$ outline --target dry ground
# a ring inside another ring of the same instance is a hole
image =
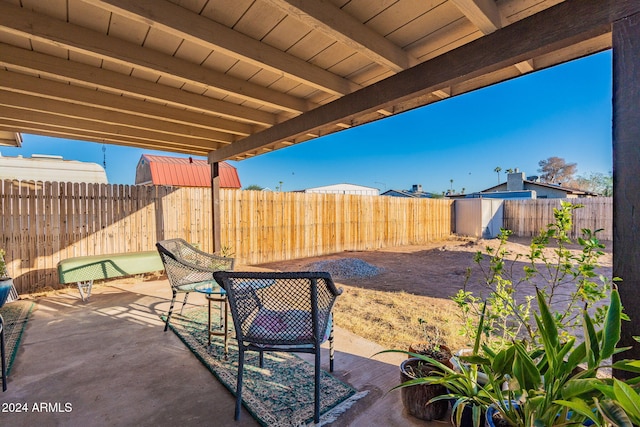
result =
[[[346,279],[336,279],[345,292],[338,300],[335,311],[336,324],[386,347],[406,349],[409,343],[420,339],[423,334],[417,318],[421,318],[443,330],[450,348],[462,348],[468,346],[467,339],[459,334],[459,312],[450,298],[464,285],[468,267],[473,267],[468,289],[479,293],[481,273],[472,260],[477,251],[484,251],[487,246],[496,247],[499,240],[480,240],[460,238],[436,242],[427,245],[389,248],[374,251],[346,252],[325,256],[264,264],[259,266],[281,271],[307,270],[309,265],[319,261],[346,258],[356,258],[383,269],[382,273],[370,278]],[[511,237],[507,248],[514,254],[528,254],[530,239]],[[611,276],[612,254],[610,242],[605,242],[607,247],[601,261],[601,273]],[[525,262],[524,258],[513,266],[514,273],[522,272]]]

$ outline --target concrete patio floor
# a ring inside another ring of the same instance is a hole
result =
[[[169,307],[170,289],[167,280],[139,281],[129,279],[94,287],[90,301],[82,302],[77,291],[72,289],[36,299],[36,306],[26,327],[18,353],[8,380],[8,390],[0,395],[0,424],[4,426],[202,426],[254,426],[258,424],[245,409],[237,422],[233,420],[234,397],[201,363],[171,331],[165,333],[159,315],[165,313]],[[403,355],[389,354],[372,357],[381,347],[337,327],[335,343],[335,376],[359,390],[368,390],[369,394],[330,425],[338,426],[449,426],[448,422],[424,422],[404,413],[399,391],[387,392],[399,382],[398,364]],[[205,301],[202,295],[190,295],[189,303],[204,305]],[[323,366],[328,360],[328,351],[322,354]],[[17,408],[27,408],[27,412],[14,412]],[[42,405],[43,411],[34,411]]]

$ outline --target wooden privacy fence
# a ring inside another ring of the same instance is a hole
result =
[[[546,199],[522,200],[504,200],[503,228],[513,230],[513,235],[525,237],[537,235],[539,231],[554,221],[553,210],[560,207],[560,202],[564,201],[585,206],[573,211],[573,227],[570,237],[574,239],[582,235],[581,230],[587,228],[593,230],[604,229],[596,235],[601,240],[613,240],[613,199],[608,197],[592,198]]]
[[[5,249],[9,270],[20,293],[35,292],[58,285],[56,266],[61,259],[78,256],[149,250],[155,249],[155,241],[178,237],[199,245],[205,251],[212,252],[211,193],[209,188],[186,188],[43,182],[0,181],[0,247]],[[222,190],[220,196],[222,245],[234,254],[239,263],[252,264],[339,252],[346,250],[369,250],[383,247],[425,243],[447,237],[453,232],[452,202],[448,200],[410,199],[388,197]]]
[[[212,252],[211,190],[207,188],[187,188],[41,182],[0,181],[0,248],[5,248],[8,268],[20,293],[27,293],[58,286],[56,266],[61,259],[79,256],[150,250],[154,250],[157,240],[178,237],[199,245],[206,252]],[[453,202],[449,200],[327,194],[281,193],[253,191],[222,190],[220,196],[222,246],[242,264],[254,264],[334,253],[349,250],[373,250],[384,247],[420,244],[445,238],[454,232]],[[553,208],[560,206],[560,199],[539,199],[535,200],[505,200],[504,205],[504,228],[510,228],[517,236],[532,236],[553,221]],[[612,240],[612,198],[596,198],[592,199],[563,199],[586,206],[575,211],[573,237],[578,237],[581,228],[604,229],[599,235],[600,240]]]
[[[350,250],[371,250],[384,247],[426,243],[452,235],[452,201],[445,200],[330,194],[282,193],[225,190],[221,192],[222,232],[222,241],[227,243],[242,262],[254,264],[270,261],[298,258]]]

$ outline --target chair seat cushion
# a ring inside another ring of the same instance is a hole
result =
[[[291,341],[292,343],[302,341],[313,341],[311,313],[307,311],[299,310],[274,311],[274,310],[263,309],[259,311],[249,327],[247,335],[247,340],[251,342],[251,338],[263,340]],[[330,317],[322,342],[328,339],[331,328],[331,319]]]
[[[225,295],[226,291],[218,285],[218,283],[213,280],[207,280],[203,281],[176,286],[180,292],[199,292],[213,294],[218,294]]]

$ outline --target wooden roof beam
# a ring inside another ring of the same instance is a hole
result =
[[[229,134],[216,131],[198,132],[191,126],[167,122],[166,120],[132,116],[128,114],[106,110],[88,106],[80,106],[76,104],[19,93],[0,90],[0,105],[27,111],[42,112],[50,112],[55,115],[72,118],[77,118],[115,125],[120,125],[132,128],[145,130],[177,136],[186,140],[193,138],[212,140],[229,144],[235,140],[235,136]]]
[[[128,114],[134,116],[145,117],[174,123],[184,130],[178,133],[195,133],[204,134],[210,131],[246,136],[253,133],[253,126],[184,110],[172,108],[159,104],[147,102],[137,99],[124,97],[113,94],[43,79],[12,72],[0,70],[0,89],[51,99]],[[171,127],[172,123],[167,123],[164,127]]]
[[[25,133],[56,138],[76,140],[83,142],[90,142],[103,143],[155,150],[162,149],[163,151],[174,152],[183,154],[188,153],[200,156],[205,156],[210,149],[194,147],[187,151],[183,144],[181,146],[164,143],[160,146],[159,142],[143,141],[127,137],[128,136],[103,134],[88,132],[76,132],[72,130],[61,128],[57,128],[44,125],[24,124],[7,121],[0,118],[0,130],[5,130],[12,131],[16,129],[20,129]]]
[[[418,63],[417,59],[384,37],[378,34],[339,8],[333,5],[330,1],[322,0],[309,1],[305,0],[269,0],[269,3],[277,7],[286,13],[305,23],[311,27],[348,46],[377,63],[397,72],[404,70]]]
[[[505,25],[504,20],[495,1],[493,0],[450,0],[484,35],[489,34],[501,28]]]
[[[129,67],[143,70],[156,74],[173,78],[205,88],[209,88],[233,96],[267,105],[282,110],[299,113],[312,109],[315,105],[305,100],[252,83],[212,70],[203,71],[200,66],[181,59],[148,49],[136,44],[98,33],[76,25],[56,20],[23,8],[0,2],[0,28],[8,33],[37,40],[43,43],[85,54],[95,58],[104,59]]]
[[[526,60],[528,61],[523,61],[514,65],[519,70],[521,74],[525,74],[531,72],[535,70],[534,61],[532,60]]]
[[[0,146],[21,147],[22,143],[22,137],[19,132],[7,131],[0,131]]]
[[[136,140],[171,144],[176,147],[183,146],[186,152],[189,148],[195,147],[213,149],[219,147],[223,144],[212,140],[190,138],[153,131],[130,127],[123,125],[70,117],[36,111],[22,110],[4,106],[0,106],[0,116],[5,123],[32,127],[32,128],[45,126],[50,129],[57,128],[71,130],[77,133],[85,132],[131,138]]]
[[[229,28],[212,20],[194,13],[166,0],[137,0],[133,2],[129,0],[84,0],[85,2],[126,17],[137,22],[157,28],[203,47],[221,52],[226,55],[288,77],[333,95],[343,95],[359,89],[359,85],[296,57]]]
[[[444,99],[450,97],[452,93],[451,87],[446,87],[432,92],[433,94],[434,95],[440,99]]]
[[[640,12],[640,3],[636,0],[567,0],[562,3],[507,26],[497,31],[367,87],[265,130],[209,153],[209,162],[217,162],[285,140],[290,140],[323,127],[340,123],[348,123],[350,119],[369,112],[373,112],[413,98],[419,94],[431,92],[514,65],[520,62],[611,32],[611,22]],[[512,43],[516,38],[520,43]]]
[[[45,77],[67,80],[71,82],[86,85],[91,85],[104,90],[119,92],[135,97],[152,100],[180,108],[185,108],[206,113],[214,113],[230,119],[237,119],[248,122],[264,125],[272,125],[278,122],[276,115],[205,96],[184,91],[177,88],[139,79],[112,71],[91,66],[12,46],[0,42],[0,65],[13,69],[38,74]]]

